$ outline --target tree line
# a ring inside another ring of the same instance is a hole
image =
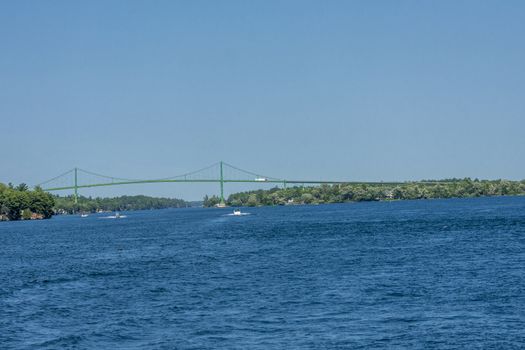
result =
[[[73,196],[54,196],[55,204],[55,212],[63,214],[72,214],[81,212],[86,213],[93,213],[99,211],[113,211],[140,210],[157,209],[186,207],[190,205],[182,199],[170,198],[164,198],[152,197],[141,195],[123,196],[111,198],[104,198],[98,197],[94,198],[90,197],[79,196],[76,204]]]
[[[0,183],[0,220],[40,219],[47,219],[52,217],[55,203],[53,196],[38,187],[31,191],[28,186],[23,183],[15,187],[11,184],[7,185]]]
[[[269,190],[261,190],[242,192],[233,194],[228,197],[226,204],[232,206],[288,205],[293,204],[313,204],[392,200],[424,199],[437,198],[455,198],[489,196],[516,195],[525,195],[525,181],[493,180],[482,180],[466,178],[464,179],[450,179],[437,181],[427,180],[419,182],[408,182],[396,185],[378,184],[348,184],[326,185],[306,187],[273,188]],[[216,196],[209,197],[204,198],[204,206],[214,206],[221,200]]]
[[[73,196],[56,196],[44,191],[39,186],[32,190],[24,183],[17,186],[10,184],[7,185],[0,183],[0,221],[10,220],[9,221],[36,219],[46,219],[50,218],[55,214],[92,213],[99,211],[116,211],[173,208],[186,207],[191,204],[181,199],[171,198],[160,198],[141,195],[131,196],[123,196],[112,198],[96,198],[79,196],[76,204]]]

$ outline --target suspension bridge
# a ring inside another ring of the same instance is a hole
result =
[[[346,184],[400,184],[400,182],[325,181],[321,180],[294,180],[278,178],[267,176],[254,172],[245,170],[221,161],[200,169],[179,175],[162,178],[152,179],[138,179],[115,177],[96,173],[78,168],[74,168],[42,183],[38,184],[43,190],[51,192],[54,191],[73,190],[74,199],[76,204],[78,201],[78,193],[79,189],[86,188],[127,185],[134,184],[171,183],[218,183],[220,186],[220,201],[224,204],[224,185],[227,183],[253,183],[262,184],[267,183],[281,185],[285,188],[288,184],[295,185]]]

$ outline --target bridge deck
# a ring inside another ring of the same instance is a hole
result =
[[[343,184],[360,185],[358,184],[369,185],[400,185],[408,182],[392,182],[348,181],[298,180],[268,180],[264,181],[256,180],[234,180],[222,179],[224,180],[216,179],[195,179],[191,180],[179,179],[163,179],[161,180],[150,180],[128,181],[119,181],[103,183],[82,185],[80,184],[76,186],[72,185],[70,186],[43,188],[46,191],[55,191],[97,187],[137,184],[158,183],[236,183],[252,183],[265,184],[265,183],[286,185],[290,184],[294,185],[301,184],[315,185],[328,184],[332,185]],[[435,181],[437,182],[416,182],[420,184],[438,184],[442,182]]]

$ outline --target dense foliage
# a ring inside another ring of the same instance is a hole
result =
[[[210,197],[206,195],[203,200],[203,206],[206,207],[212,207],[217,205],[220,203],[220,199],[219,197],[214,195]]]
[[[30,190],[26,184],[21,184],[15,187],[11,184],[7,185],[0,183],[0,220],[13,220],[42,218],[43,219],[49,218],[53,215],[54,197],[37,187],[35,190]]]
[[[325,185],[314,187],[294,187],[283,189],[278,187],[268,190],[262,190],[243,192],[230,195],[227,201],[227,205],[237,206],[281,205],[292,204],[311,204],[334,203],[357,201],[397,200],[412,199],[439,198],[452,198],[507,195],[525,195],[525,181],[489,180],[475,180],[467,179],[451,179],[440,181],[409,182],[397,185],[376,184],[372,185],[360,184]],[[211,206],[217,204],[218,198],[214,196],[210,198],[205,197],[204,206]]]
[[[132,210],[157,209],[179,207],[185,207],[189,205],[184,200],[168,198],[159,198],[140,195],[134,196],[123,196],[111,198],[93,198],[80,196],[76,205],[73,196],[60,197],[58,196],[55,197],[55,208],[56,212],[61,213],[92,212],[101,211],[117,211]]]

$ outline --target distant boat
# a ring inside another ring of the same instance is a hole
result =
[[[250,213],[245,212],[241,212],[241,210],[239,209],[234,209],[232,213],[226,214],[224,215],[229,216],[243,216],[250,215]]]
[[[99,217],[102,219],[122,219],[127,217],[126,215],[122,215],[118,212],[115,212],[115,215],[106,216],[104,217]]]
[[[84,213],[79,216],[82,218],[84,218],[90,216],[88,214]]]

